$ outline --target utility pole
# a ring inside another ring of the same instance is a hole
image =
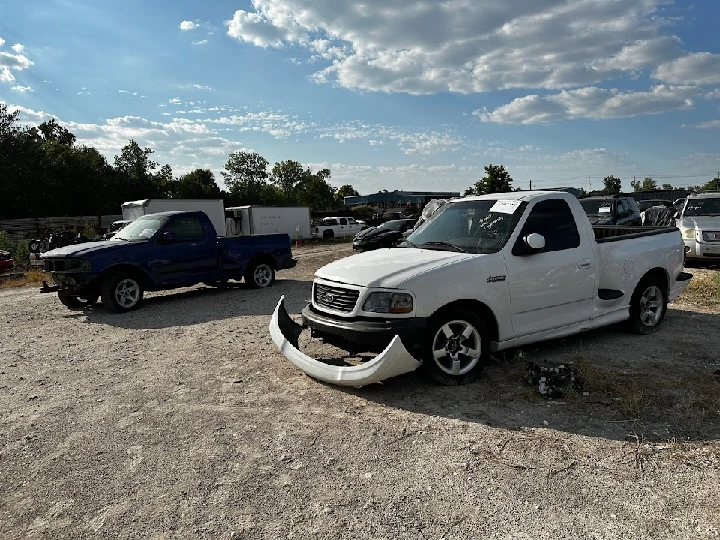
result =
[[[532,180],[530,180],[529,185],[529,190],[532,191]]]

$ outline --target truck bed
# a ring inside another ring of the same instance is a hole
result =
[[[592,226],[597,243],[603,243],[651,236],[668,233],[679,232],[676,227],[631,226],[630,226]]]

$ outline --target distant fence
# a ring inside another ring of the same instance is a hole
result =
[[[97,229],[98,231],[106,229],[115,221],[122,219],[122,215],[106,215],[104,216],[49,217],[43,218],[29,218],[13,220],[0,220],[0,231],[4,231],[14,240],[29,240],[37,238],[45,234],[50,231],[61,230],[68,228],[82,228],[88,225]]]

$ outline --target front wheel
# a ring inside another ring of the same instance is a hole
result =
[[[264,261],[250,263],[244,275],[244,279],[247,286],[251,288],[265,288],[271,286],[275,279],[275,272],[271,265]]]
[[[135,309],[141,300],[143,295],[143,289],[138,279],[126,273],[121,273],[108,276],[101,285],[101,295],[103,305],[108,309],[116,313],[123,313]]]
[[[667,297],[665,285],[660,280],[654,279],[648,279],[640,282],[631,299],[630,306],[630,316],[627,322],[627,326],[632,331],[639,334],[645,335],[653,333],[658,330],[667,310]]]
[[[477,380],[489,356],[490,334],[484,322],[476,315],[468,310],[457,309],[445,312],[435,317],[429,328],[426,341],[423,346],[423,366],[428,375],[436,381],[444,385],[463,385]]]

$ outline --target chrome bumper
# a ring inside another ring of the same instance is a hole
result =
[[[421,364],[407,351],[399,337],[395,336],[385,350],[372,360],[358,366],[333,366],[314,359],[301,352],[298,347],[298,339],[303,329],[301,325],[292,320],[285,309],[283,296],[280,300],[272,316],[269,328],[272,340],[285,357],[308,375],[321,381],[342,386],[359,387],[379,382],[386,379],[416,370]]]

